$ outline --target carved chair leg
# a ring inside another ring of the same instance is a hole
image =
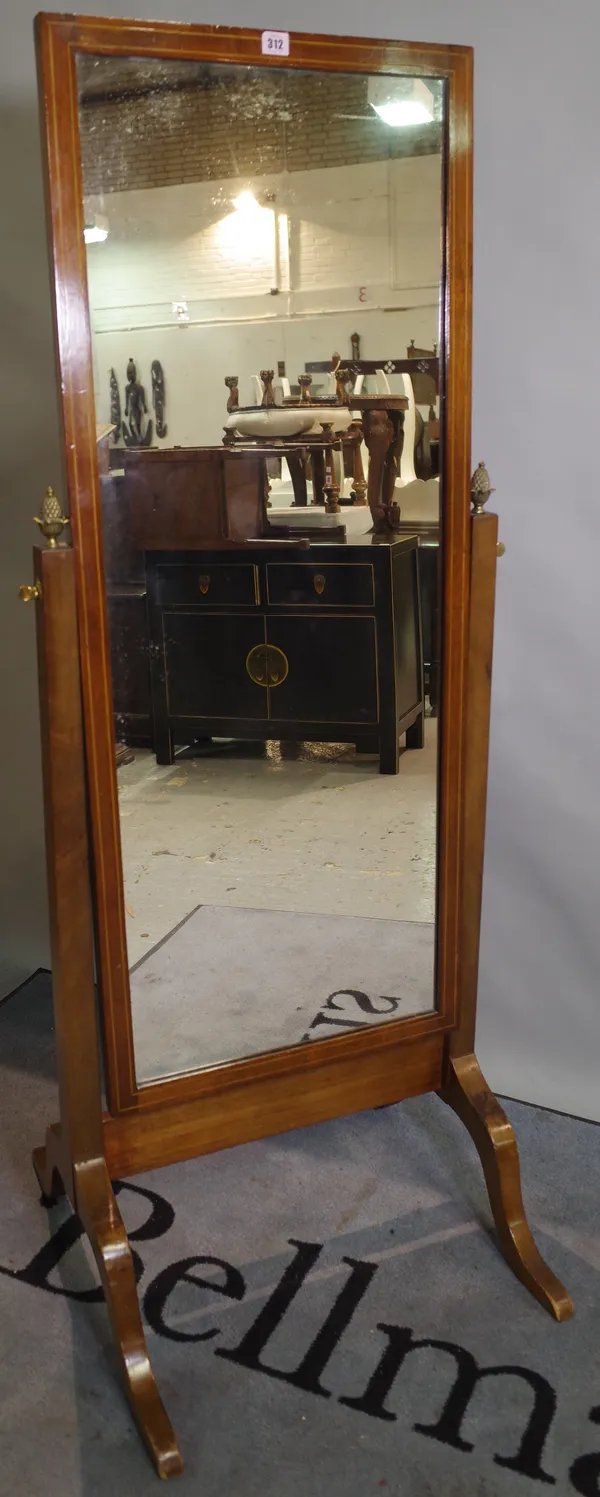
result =
[[[367,497],[372,516],[375,533],[384,533],[387,528],[387,515],[385,485],[387,479],[386,468],[386,461],[389,450],[394,438],[394,427],[385,410],[376,409],[365,413],[364,435],[369,457]]]
[[[484,1079],[475,1056],[471,1054],[455,1059],[449,1059],[447,1078],[439,1096],[453,1109],[469,1131],[478,1151],[484,1171],[490,1202],[503,1254],[516,1275],[557,1321],[564,1321],[573,1314],[573,1304],[564,1287],[545,1263],[537,1248],[527,1221],[521,1191],[520,1168],[516,1139],[512,1126]]]

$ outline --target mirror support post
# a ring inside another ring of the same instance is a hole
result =
[[[94,978],[93,929],[86,796],[86,783],[75,596],[74,554],[71,548],[34,549],[35,587],[22,591],[37,602],[37,638],[54,1014],[61,1122],[48,1129],[45,1147],[34,1150],[33,1161],[45,1205],[65,1193],[86,1230],[102,1281],[127,1394],[137,1425],[160,1476],[177,1475],[183,1464],[175,1436],[161,1400],[149,1360],[139,1308],[132,1255],[107,1170],[103,1145],[100,1062]]]
[[[439,1095],[457,1114],[470,1133],[480,1156],[501,1249],[509,1266],[530,1291],[559,1322],[571,1317],[574,1305],[564,1287],[542,1259],[529,1228],[522,1197],[518,1149],[513,1127],[484,1078],[474,1053],[481,915],[490,716],[498,518],[476,506],[470,522],[470,589],[465,783],[463,790],[463,863],[460,935],[460,1022],[445,1042],[444,1081]]]

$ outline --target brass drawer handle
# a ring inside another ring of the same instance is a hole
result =
[[[324,591],[326,584],[326,580],[323,574],[318,573],[313,577],[315,592],[320,596]]]
[[[261,643],[250,650],[246,660],[246,670],[252,681],[257,685],[274,687],[282,684],[288,675],[289,667],[289,662],[284,652],[274,645]]]
[[[207,574],[200,574],[199,579],[199,589],[201,594],[205,595],[208,593],[210,585],[210,576]]]

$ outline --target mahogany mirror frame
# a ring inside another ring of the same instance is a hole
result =
[[[405,1094],[440,1085],[443,1036],[455,1025],[459,1011],[459,925],[463,858],[461,809],[464,768],[469,560],[471,297],[471,170],[472,50],[292,33],[289,55],[280,61],[261,55],[261,31],[44,15],[37,20],[38,62],[47,177],[49,234],[68,504],[75,553],[81,670],[94,870],[98,976],[102,1016],[108,1108],[114,1123],[109,1135],[137,1169],[142,1135],[156,1165],[165,1154],[156,1141],[155,1112],[188,1104],[187,1142],[180,1138],[181,1157],[196,1150],[196,1116],[204,1145],[205,1119],[226,1087],[229,1093],[224,1144],[394,1098],[400,1072],[406,1072]],[[443,492],[444,609],[439,796],[436,993],[435,1011],[352,1035],[284,1049],[142,1085],[136,1082],[126,938],[106,602],[104,582],[80,156],[76,55],[81,52],[119,56],[149,56],[262,66],[370,73],[412,73],[445,79],[448,89],[443,151],[446,204],[442,332],[444,463]],[[263,1118],[249,1121],[253,1096]]]
[[[433,1090],[454,1109],[470,1132],[480,1155],[502,1252],[518,1277],[557,1320],[567,1319],[574,1308],[564,1288],[541,1258],[525,1218],[515,1133],[480,1071],[474,1051],[485,818],[498,519],[476,497],[470,513],[472,49],[296,34],[282,63],[260,54],[260,31],[44,15],[36,23],[52,286],[67,490],[73,546],[34,551],[35,583],[20,590],[25,600],[36,598],[47,855],[60,1122],[49,1127],[45,1147],[34,1150],[35,1169],[46,1198],[66,1191],[90,1239],[104,1287],[127,1396],[159,1475],[181,1471],[181,1456],[150,1367],[137,1298],[133,1260],[110,1180]],[[346,71],[411,73],[445,79],[443,312],[440,352],[443,448],[443,634],[438,812],[436,1011],[350,1035],[272,1052],[141,1086],[136,1083],[128,977],[98,476],[79,139],[76,54],[80,52]],[[94,975],[98,980],[107,1109],[103,1111]]]

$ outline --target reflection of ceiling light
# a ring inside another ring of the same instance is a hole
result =
[[[379,116],[387,125],[395,127],[406,126],[420,123],[431,122],[433,117],[419,101],[397,101],[399,102],[378,106],[373,106]]]
[[[254,195],[249,189],[240,193],[238,197],[233,200],[235,209],[240,212],[248,212],[259,210],[259,205]]]
[[[84,236],[85,244],[103,244],[108,238],[108,219],[102,219],[99,214],[95,213],[85,214],[86,224],[85,222]]]
[[[370,105],[385,124],[394,127],[400,127],[423,123],[431,123],[434,118],[434,99],[430,90],[421,79],[395,78],[387,76],[370,79],[368,87],[368,97]]]
[[[95,224],[84,228],[84,239],[86,244],[105,242],[108,237],[108,228],[100,226],[99,224]]]

